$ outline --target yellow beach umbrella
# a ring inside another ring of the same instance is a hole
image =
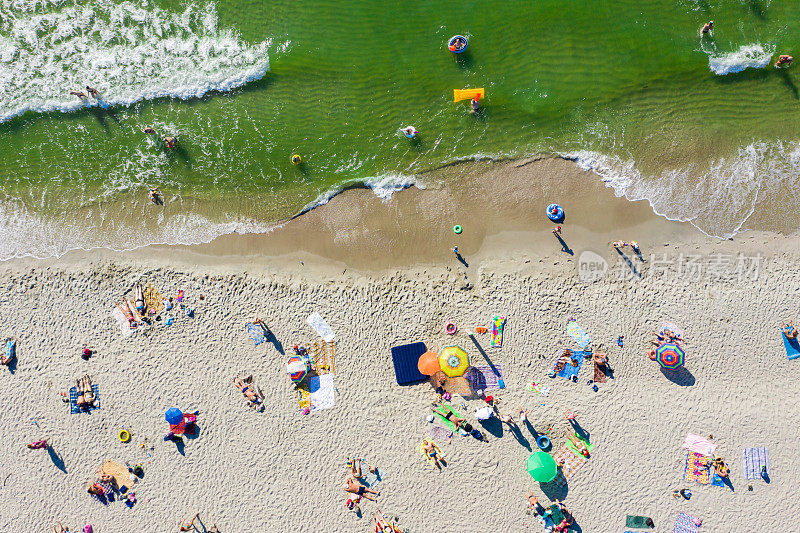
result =
[[[468,356],[465,350],[458,346],[449,346],[442,349],[439,355],[439,364],[442,371],[449,377],[457,377],[463,375],[470,365]]]

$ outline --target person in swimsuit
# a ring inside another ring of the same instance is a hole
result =
[[[714,21],[712,20],[703,25],[700,31],[701,35],[710,34],[710,33],[713,29]]]
[[[792,340],[797,339],[798,335],[798,332],[792,321],[789,322],[782,325],[782,330],[787,339]]]
[[[653,361],[656,361],[657,350],[655,349],[650,349],[647,353],[648,357]]]
[[[448,410],[447,414],[443,414],[444,418],[451,421],[457,429],[462,429],[468,433],[472,432],[473,427],[462,418],[457,416],[450,410]]]
[[[168,136],[164,136],[162,140],[166,145],[169,149],[173,149],[175,146],[177,141],[176,141],[175,137]]]
[[[573,444],[580,454],[587,458],[589,457],[589,451],[584,442],[579,439],[576,435],[569,435],[568,433],[567,437],[569,441]]]
[[[574,519],[569,511],[566,507],[562,502],[558,500],[554,500],[554,503],[559,509],[562,513],[564,517],[561,523],[556,525],[553,531],[561,533],[563,532],[567,532],[572,524],[574,524]]]
[[[199,515],[199,511],[190,519],[185,520],[181,523],[179,531],[183,532],[188,531],[190,531],[193,527],[194,529],[194,521],[198,519]]]
[[[370,500],[376,501],[376,498],[368,496],[369,494],[380,495],[380,492],[370,489],[364,486],[359,483],[355,482],[353,478],[348,478],[343,488],[347,492],[352,493]]]
[[[99,484],[95,482],[87,481],[87,493],[100,496],[105,494],[105,489]]]
[[[56,533],[69,533],[69,532],[68,528],[64,528],[64,527],[60,521],[57,526],[55,524],[53,527],[53,532]]]
[[[76,381],[76,389],[77,393],[76,404],[79,408],[87,409],[93,406],[95,399],[94,393],[92,389],[91,381],[88,375]]]
[[[87,97],[83,92],[79,91],[70,91],[70,95],[76,96],[82,99],[86,99]]]
[[[256,391],[251,388],[240,378],[237,377],[233,379],[234,385],[239,389],[248,401],[249,405],[253,408],[256,409],[262,404],[262,400],[256,392]]]
[[[437,468],[441,468],[440,461],[444,464],[446,464],[446,461],[442,455],[441,449],[432,441],[424,439],[422,448],[423,452],[428,459],[432,461]]]
[[[783,54],[785,55],[780,55],[778,59],[775,64],[775,67],[782,68],[789,67],[793,60],[793,56]]]
[[[354,458],[350,460],[349,459],[348,463],[350,471],[355,478],[359,479],[363,477],[362,468],[362,464],[363,460],[359,458]],[[374,474],[376,470],[374,466],[368,465],[369,471]]]
[[[145,302],[143,296],[143,292],[141,286],[141,284],[137,284],[135,292],[135,308],[137,312],[141,315],[143,315],[145,308]]]
[[[95,88],[88,86],[86,86],[86,90],[89,95],[96,99],[98,99],[99,95],[99,93]]]

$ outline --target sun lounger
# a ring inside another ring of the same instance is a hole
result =
[[[591,342],[591,338],[585,333],[575,320],[568,321],[566,328],[566,333],[572,337],[581,349],[585,349]]]
[[[781,336],[783,340],[788,359],[791,360],[800,357],[800,342],[798,342],[798,339],[788,339],[781,329]]]
[[[751,480],[760,478],[762,469],[765,466],[769,472],[768,455],[768,448],[764,447],[760,448],[746,448],[743,452],[743,471],[745,479]]]
[[[419,371],[418,364],[420,358],[427,350],[424,343],[419,342],[390,348],[397,382],[400,386],[429,379]]]
[[[71,414],[76,414],[82,412],[90,411],[95,409],[99,409],[100,405],[99,392],[99,384],[92,384],[92,389],[94,393],[95,400],[92,406],[82,408],[77,405],[77,388],[73,387],[69,389],[70,411]]]
[[[685,513],[680,513],[677,518],[673,529],[673,533],[697,533],[699,530],[693,521],[695,518]]]

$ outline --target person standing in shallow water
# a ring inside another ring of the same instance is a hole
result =
[[[793,57],[789,55],[784,54],[779,56],[779,57],[775,64],[775,68],[786,68],[790,66],[793,60]]]
[[[712,20],[703,25],[700,31],[701,35],[710,35],[713,30],[714,21]]]

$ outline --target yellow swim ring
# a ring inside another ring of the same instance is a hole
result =
[[[298,154],[294,154],[291,156],[291,160],[292,164],[297,165],[299,165],[302,161],[301,156]]]
[[[123,429],[119,431],[118,436],[119,440],[124,443],[129,441],[131,437],[131,436],[128,430]]]

